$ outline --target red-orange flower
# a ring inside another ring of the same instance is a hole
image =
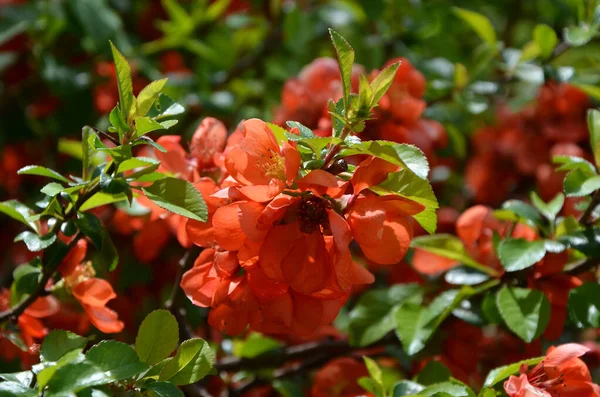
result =
[[[287,141],[280,147],[274,134],[264,121],[257,119],[251,119],[243,122],[242,129],[244,136],[240,143],[229,150],[225,159],[225,165],[230,175],[242,185],[238,190],[251,200],[258,202],[269,201],[282,191],[285,187],[293,182],[297,175],[301,160],[299,153]]]
[[[368,395],[357,382],[358,378],[368,376],[368,372],[366,366],[361,362],[355,359],[348,357],[340,357],[330,361],[322,368],[316,372],[313,385],[310,394],[311,397],[355,397]]]
[[[504,388],[509,397],[596,397],[600,396],[600,387],[592,383],[589,371],[585,364],[579,358],[590,350],[585,346],[573,343],[569,343],[555,347],[550,347],[544,359],[527,374],[527,366],[523,365],[520,370],[520,376],[511,376],[504,384]]]

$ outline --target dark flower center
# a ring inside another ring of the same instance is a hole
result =
[[[329,206],[327,201],[315,196],[309,196],[307,197],[303,197],[297,213],[301,231],[306,234],[310,234],[318,230],[321,225],[328,225],[328,219],[326,209]]]

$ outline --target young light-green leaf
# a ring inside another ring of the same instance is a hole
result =
[[[33,211],[28,207],[21,203],[16,200],[7,200],[9,201],[0,202],[0,212],[28,226],[37,232],[39,231],[37,223],[27,221],[27,218],[33,215]]]
[[[328,29],[337,55],[341,76],[343,88],[344,107],[347,109],[349,105],[349,95],[351,91],[351,80],[352,68],[355,57],[355,53],[353,49],[345,39],[338,33],[332,29]]]
[[[504,287],[497,293],[497,305],[501,315],[509,329],[526,342],[530,343],[541,335],[548,325],[550,314],[550,304],[547,297],[539,290],[511,287]]]
[[[397,71],[401,64],[401,62],[397,62],[381,70],[371,83],[372,93],[371,107],[377,105],[381,99],[387,91],[391,85]]]
[[[533,35],[534,40],[538,47],[540,51],[540,55],[544,58],[549,57],[552,53],[558,42],[557,36],[554,30],[549,26],[545,24],[539,24],[534,28]]]
[[[588,122],[588,126],[590,137],[590,143],[594,157],[595,162],[596,166],[600,167],[600,111],[595,109],[591,109],[588,112],[588,116],[587,118]]]
[[[128,123],[136,113],[136,109],[135,98],[133,94],[131,72],[130,66],[125,58],[114,45],[111,41],[110,43],[111,49],[116,69],[118,89],[122,114],[126,117]]]
[[[138,331],[135,344],[137,353],[140,360],[144,363],[151,365],[155,364],[169,356],[175,349],[179,340],[179,328],[178,323],[174,316],[166,310],[160,310],[152,311],[143,321]]]
[[[489,372],[486,378],[484,383],[484,387],[490,387],[494,386],[511,375],[517,374],[519,371],[522,365],[533,366],[537,365],[545,357],[538,357],[524,360],[519,362],[504,366],[496,368]]]
[[[168,381],[173,384],[178,385],[185,385],[194,383],[203,378],[210,372],[214,364],[215,358],[214,353],[206,341],[199,338],[193,338],[183,342],[178,349],[175,357],[168,361],[160,373],[159,377],[159,381]]]
[[[565,197],[563,193],[558,193],[550,202],[546,203],[542,200],[536,192],[531,192],[530,198],[534,206],[545,216],[550,222],[554,222],[556,217],[562,208],[564,204]]]
[[[206,204],[202,196],[198,190],[194,185],[187,181],[180,179],[170,177],[156,181],[150,186],[142,189],[148,198],[160,207],[188,218],[197,220],[202,222],[206,222],[208,215]]]
[[[491,23],[487,17],[483,15],[476,12],[457,7],[453,7],[454,13],[464,21],[470,25],[480,37],[492,47],[496,47],[496,34],[494,29]]]
[[[136,137],[142,136],[150,132],[160,130],[165,130],[164,126],[150,118],[146,117],[137,117],[135,120],[136,127],[135,136]]]
[[[150,110],[164,87],[168,79],[164,77],[164,79],[157,80],[152,82],[142,89],[138,95],[137,100],[137,115],[142,117],[146,115]]]

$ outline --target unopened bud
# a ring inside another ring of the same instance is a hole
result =
[[[227,136],[227,131],[223,123],[216,119],[208,117],[204,119],[193,135],[190,145],[190,151],[193,157],[197,160],[199,170],[214,167],[214,161],[213,161],[215,153],[221,152],[224,148]]]
[[[347,171],[348,169],[348,165],[344,159],[338,159],[331,165],[326,169],[326,171],[334,175],[338,175],[339,174]]]

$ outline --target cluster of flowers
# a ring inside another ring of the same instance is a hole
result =
[[[388,61],[384,67],[400,62],[399,68],[389,89],[374,110],[374,120],[368,121],[361,138],[375,140],[379,139],[402,143],[414,144],[424,152],[433,167],[443,161],[436,157],[436,150],[443,148],[448,144],[448,137],[444,128],[440,123],[421,117],[427,106],[423,98],[426,87],[425,77],[406,58],[396,58]],[[274,122],[282,126],[287,120],[296,120],[314,130],[315,134],[322,136],[331,136],[331,118],[328,113],[328,103],[330,99],[338,100],[342,95],[342,86],[338,63],[334,58],[318,58],[302,69],[298,77],[287,81],[284,86],[281,98],[281,106],[275,111]],[[359,82],[359,76],[365,69],[361,66],[355,65],[352,74],[352,90],[357,93]],[[374,70],[369,74],[372,78],[378,74],[379,70]]]
[[[303,170],[301,158],[293,142],[278,142],[269,124],[257,119],[245,120],[225,144],[226,131],[222,124],[213,119],[206,119],[195,134],[188,154],[179,143],[179,137],[165,136],[157,141],[167,148],[167,153],[155,152],[165,171],[192,181],[206,199],[209,215],[208,223],[204,223],[171,215],[167,217],[182,245],[195,244],[204,248],[194,265],[183,277],[181,286],[195,305],[211,308],[209,322],[213,327],[230,335],[240,334],[246,327],[271,335],[309,335],[321,327],[332,322],[356,285],[371,283],[374,277],[364,268],[352,260],[350,244],[353,240],[360,246],[365,256],[376,263],[391,264],[400,261],[408,249],[412,235],[412,216],[424,210],[422,205],[396,195],[380,196],[369,193],[367,188],[384,180],[389,172],[397,171],[398,167],[373,157],[366,158],[346,180],[324,170]],[[153,207],[155,217],[164,219],[164,211]],[[207,173],[217,175],[216,180],[199,175]]]
[[[534,104],[516,113],[512,113],[505,108],[501,108],[497,116],[498,125],[480,128],[472,137],[473,154],[470,158],[465,171],[465,181],[477,203],[492,205],[497,205],[531,182],[535,182],[541,197],[548,201],[561,191],[564,173],[554,171],[552,156],[565,155],[592,158],[587,146],[588,136],[586,113],[592,103],[584,92],[569,84],[551,82],[542,87]]]

